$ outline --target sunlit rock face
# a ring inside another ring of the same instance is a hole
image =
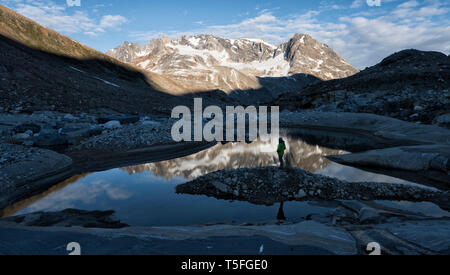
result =
[[[276,152],[278,144],[278,140],[274,140],[266,142],[258,140],[250,144],[242,143],[233,143],[221,144],[196,154],[189,156],[172,160],[124,168],[122,168],[131,174],[136,173],[141,173],[145,171],[151,171],[156,176],[166,177],[168,179],[179,176],[184,178],[191,179],[216,171],[243,168],[274,166],[279,165],[278,158]],[[329,155],[339,155],[344,153],[344,151],[324,148],[314,145],[314,146],[308,144],[303,141],[296,139],[286,138],[287,149],[286,154],[286,160],[289,166],[303,169],[311,172],[315,172],[322,169],[332,162],[323,157]]]
[[[147,71],[163,75],[185,86],[187,90],[213,90],[218,89],[228,92],[236,90],[261,89],[260,77],[288,77],[298,74],[310,75],[314,78],[325,80],[347,77],[359,71],[355,68],[328,46],[315,40],[311,36],[304,34],[297,34],[287,42],[278,46],[272,45],[261,39],[230,39],[222,38],[211,35],[184,36],[174,41],[166,36],[159,39],[153,39],[146,45],[126,42],[122,45],[107,52],[107,54],[122,61],[131,63]]]

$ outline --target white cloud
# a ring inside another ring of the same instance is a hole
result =
[[[98,20],[90,16],[87,12],[78,10],[73,11],[64,4],[56,4],[52,1],[46,0],[36,0],[32,1],[24,0],[9,0],[5,3],[8,4],[19,13],[45,26],[66,34],[70,34],[83,33],[90,36],[97,36],[109,29],[114,29],[127,22],[125,17],[118,15],[106,15]]]
[[[415,7],[419,5],[419,2],[415,0],[411,0],[413,1],[410,1],[403,3],[398,6],[398,8],[410,8]]]
[[[103,28],[115,28],[127,22],[128,21],[125,17],[118,15],[106,15],[101,18],[100,26]]]
[[[363,6],[363,0],[354,0],[350,7],[351,8],[359,8]]]

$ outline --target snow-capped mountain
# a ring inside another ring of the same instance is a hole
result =
[[[323,80],[327,80],[346,77],[359,72],[343,58],[326,45],[322,44],[305,34],[297,34],[289,41],[278,46],[272,45],[261,39],[226,39],[210,35],[184,36],[177,40],[170,39],[166,35],[158,39],[153,39],[146,45],[126,42],[121,46],[107,52],[107,54],[122,61],[131,63],[147,71],[163,75],[176,81],[190,90],[210,90],[219,89],[225,91],[257,89],[261,87],[259,79],[263,77],[285,77],[297,74],[308,74]]]

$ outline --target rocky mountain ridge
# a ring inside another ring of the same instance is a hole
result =
[[[107,52],[108,55],[125,62],[131,63],[147,71],[160,74],[176,81],[190,90],[198,91],[219,89],[225,91],[260,89],[262,86],[259,78],[270,77],[289,77],[299,74],[309,75],[323,80],[327,80],[346,77],[354,74],[359,71],[351,65],[328,46],[317,41],[307,34],[296,34],[291,40],[278,46],[274,46],[261,39],[230,39],[222,38],[211,35],[184,36],[175,41],[166,36],[158,39],[153,39],[146,45],[126,42],[122,45]]]

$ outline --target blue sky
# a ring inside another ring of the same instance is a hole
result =
[[[352,0],[345,1],[331,0],[316,1],[282,0],[273,1],[241,0],[198,0],[194,1],[182,0],[147,1],[143,0],[112,0],[108,1],[88,0],[80,0],[81,6],[69,6],[66,0],[0,0],[0,2],[18,12],[100,51],[105,51],[120,45],[125,41],[147,43],[149,39],[159,37],[165,34],[172,38],[177,38],[182,35],[212,34],[228,38],[263,38],[273,44],[279,44],[286,41],[296,33],[307,33],[321,42],[326,43],[357,67],[362,68],[376,64],[383,58],[392,53],[407,48],[440,51],[450,55],[450,1],[440,0]]]

